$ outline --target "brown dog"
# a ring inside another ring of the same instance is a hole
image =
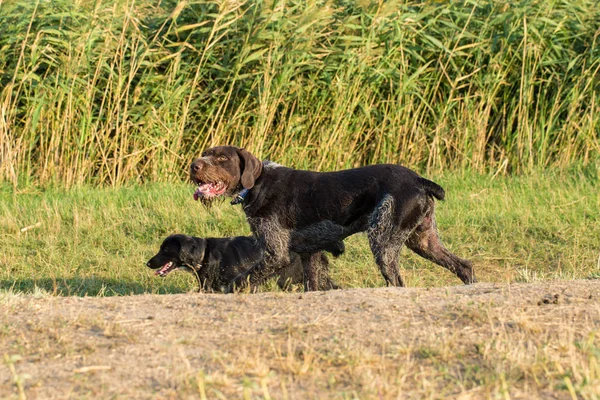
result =
[[[242,203],[249,224],[265,253],[264,259],[234,280],[234,287],[243,288],[248,282],[253,288],[289,262],[290,251],[299,253],[309,260],[317,256],[318,252],[358,232],[366,232],[376,262],[388,285],[403,286],[398,267],[399,252],[404,244],[419,255],[452,271],[466,284],[475,282],[472,264],[448,251],[439,239],[434,214],[435,204],[434,199],[443,200],[445,194],[442,187],[407,168],[397,165],[375,165],[343,171],[325,173],[296,170],[271,163],[263,163],[245,149],[229,146],[221,146],[208,149],[190,165],[190,177],[199,186],[193,196],[207,204],[220,197],[235,194],[244,189],[248,192]],[[304,274],[306,291],[318,289],[318,276],[310,267],[309,261]]]

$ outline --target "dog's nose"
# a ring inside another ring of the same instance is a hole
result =
[[[192,172],[198,172],[201,168],[201,162],[198,160],[197,160],[193,162],[190,167]]]
[[[146,264],[147,267],[150,267],[150,262],[149,260]]]

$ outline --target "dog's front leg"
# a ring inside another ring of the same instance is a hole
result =
[[[327,290],[321,287],[320,277],[321,271],[320,270],[321,256],[321,252],[309,254],[301,254],[304,276],[304,290],[306,291]]]
[[[229,293],[245,291],[255,292],[259,285],[263,283],[282,269],[285,265],[289,264],[289,258],[271,257],[265,257],[263,260],[235,278],[225,292]]]
[[[304,276],[304,291],[310,291],[323,290],[340,289],[341,287],[334,282],[330,277],[329,272],[329,263],[326,255],[321,252],[309,254],[301,254]]]
[[[251,292],[255,291],[259,285],[263,283],[290,263],[289,247],[290,237],[290,232],[279,225],[276,221],[262,219],[250,221],[251,226],[259,244],[264,252],[263,260],[235,278],[228,288],[226,292],[229,293],[250,289]]]

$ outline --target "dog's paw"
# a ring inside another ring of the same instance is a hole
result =
[[[235,292],[235,286],[233,282],[228,285],[222,288],[224,289],[222,290],[224,294],[231,294]]]
[[[336,258],[342,255],[345,251],[345,245],[343,241],[340,241],[333,244],[326,249],[328,251],[332,254],[332,256]]]

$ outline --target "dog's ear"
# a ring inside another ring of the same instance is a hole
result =
[[[244,189],[251,189],[254,185],[256,180],[260,175],[262,171],[263,166],[261,161],[249,152],[243,148],[238,150],[238,155],[244,166],[240,166],[242,171],[241,176],[241,183]]]
[[[187,243],[182,245],[180,253],[180,258],[183,263],[190,265],[199,265],[203,261],[206,249],[206,240],[199,238],[192,238]]]

